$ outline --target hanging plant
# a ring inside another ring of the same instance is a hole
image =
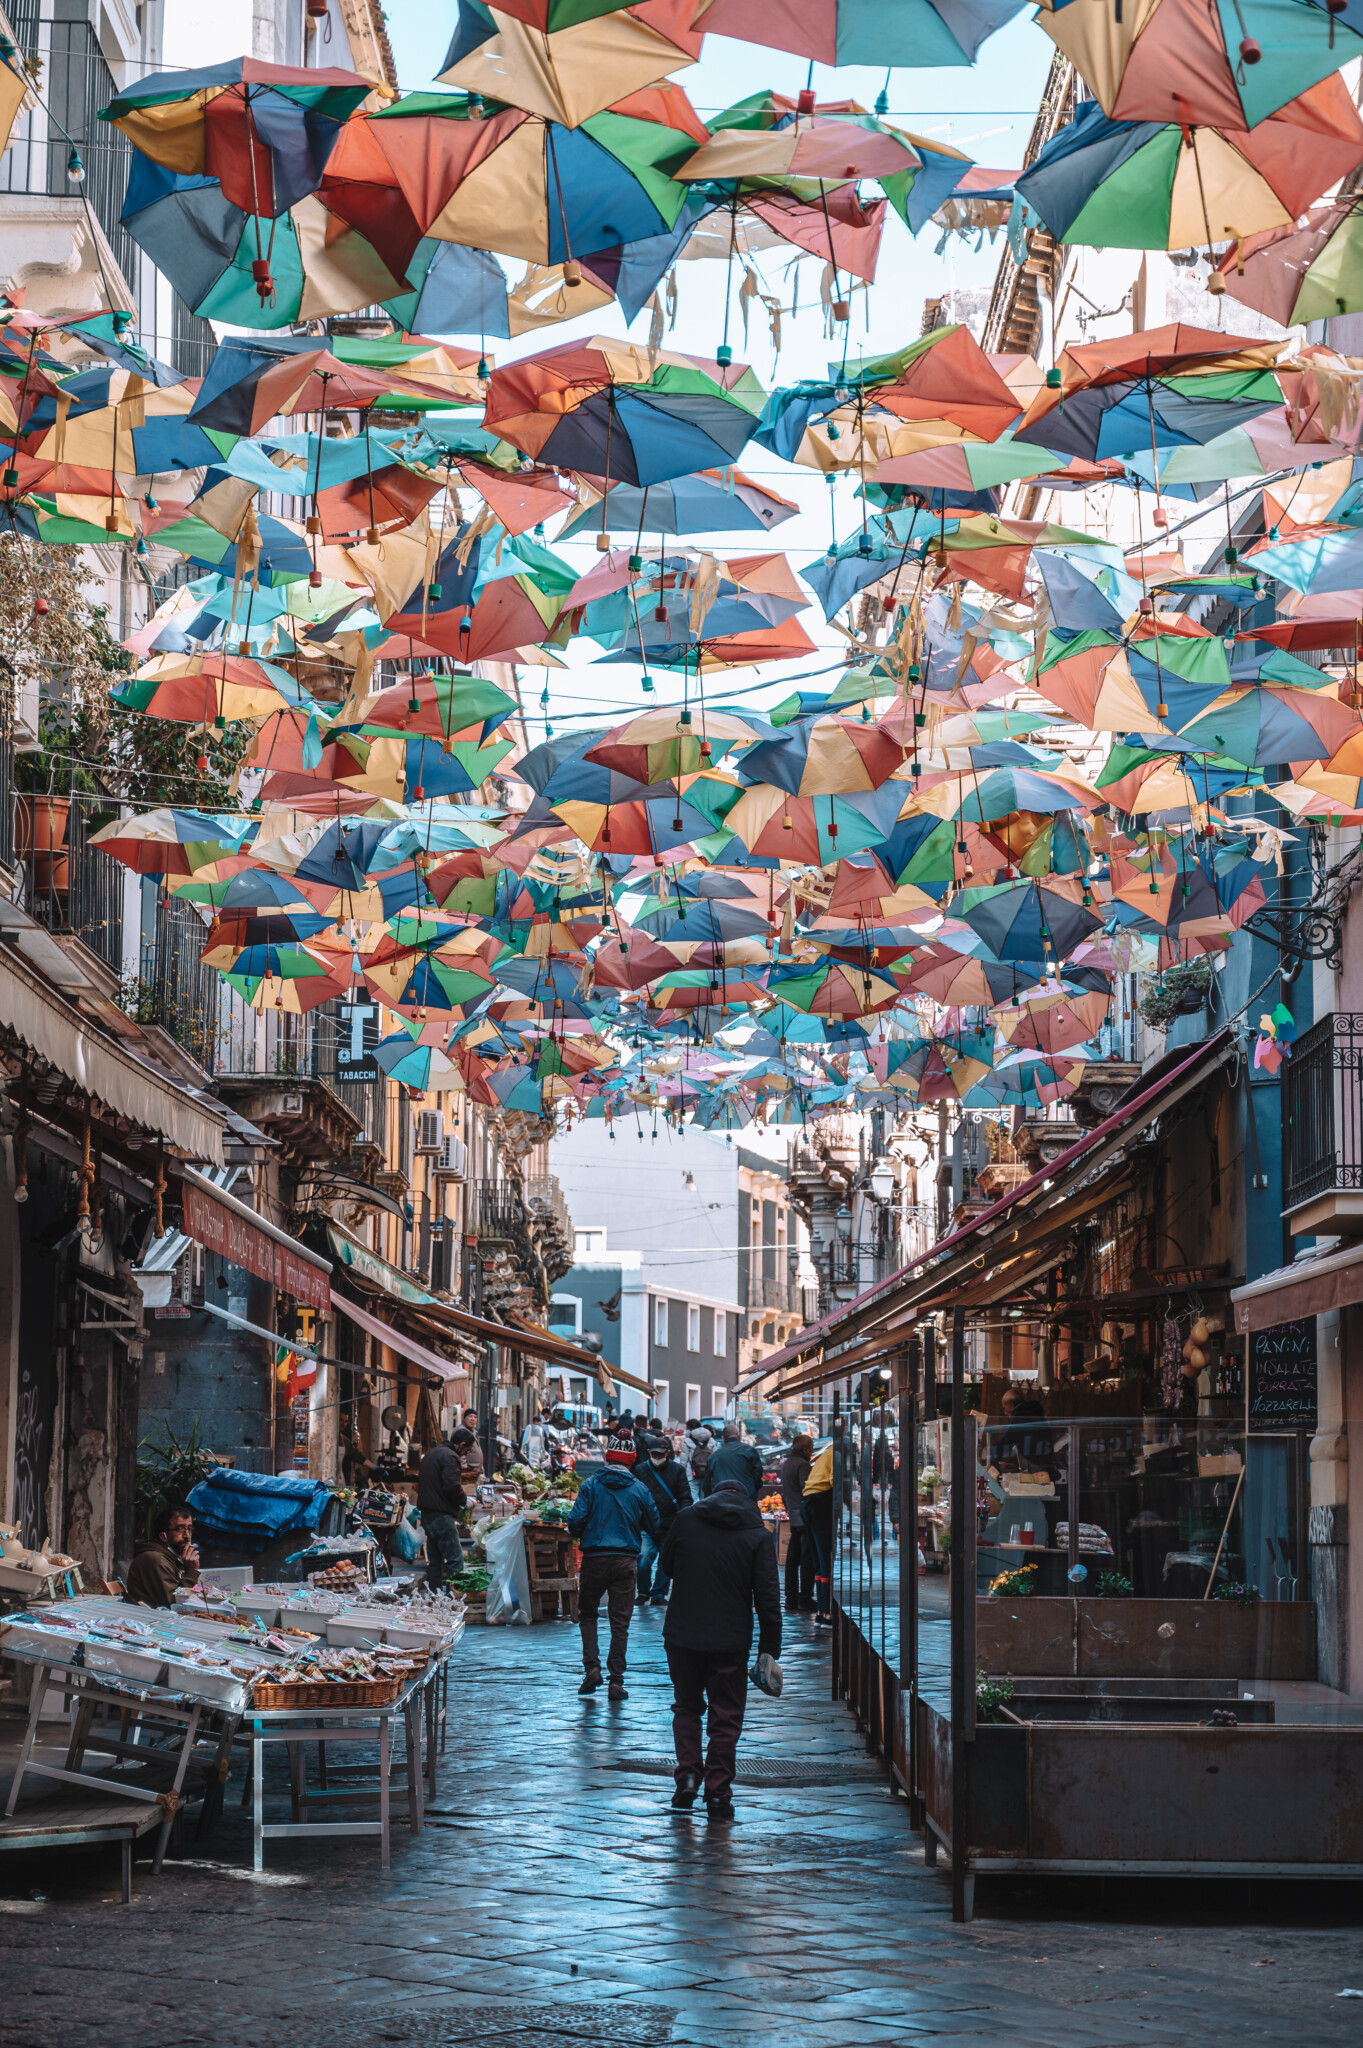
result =
[[[1209,955],[1168,968],[1144,986],[1139,1001],[1140,1014],[1150,1028],[1163,1031],[1180,1015],[1195,1014],[1204,1008],[1211,983],[1212,970]]]

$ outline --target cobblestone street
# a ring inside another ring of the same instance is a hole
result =
[[[79,2039],[106,2048],[163,2048],[194,2041],[293,2048],[358,2040],[457,2044],[616,2043],[628,2048],[770,2039],[790,2048],[929,2041],[936,2048],[1168,2048],[1357,2042],[1360,2007],[1339,1992],[1363,1987],[1363,1954],[1353,1893],[1168,1885],[1123,1893],[1086,1880],[1027,1891],[981,1884],[975,1924],[952,1926],[946,1877],[924,1867],[920,1842],[861,1748],[851,1716],[828,1700],[826,1649],[803,1618],[792,1622],[782,1701],[751,1695],[733,1829],[668,1813],[669,1699],[657,1611],[635,1617],[628,1702],[579,1701],[576,1630],[468,1631],[456,1654],[455,1721],[428,1829],[413,1846],[400,1823],[388,1880],[371,1845],[269,1845],[264,1878],[253,1878],[237,1768],[220,1828],[157,1879],[139,1863],[132,1907],[120,1907],[112,1854],[10,1858],[0,1870],[3,2048],[42,2048]]]

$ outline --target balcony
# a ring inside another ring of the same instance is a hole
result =
[[[124,870],[109,857],[86,842],[94,828],[85,803],[76,797],[20,795],[13,801],[12,821],[0,835],[0,859],[9,848],[20,869],[23,908],[56,936],[78,939],[117,976],[122,971]],[[0,775],[7,776],[13,765],[0,746]]]
[[[1363,1232],[1363,1015],[1342,1012],[1323,1018],[1303,1034],[1281,1070],[1283,1125],[1283,1211],[1293,1235]]]
[[[558,1180],[553,1176],[526,1180],[523,1185],[523,1198],[532,1233],[536,1239],[547,1278],[551,1284],[572,1268],[574,1257],[574,1235],[571,1217]]]
[[[800,1309],[799,1291],[788,1277],[764,1276],[756,1272],[748,1281],[746,1306],[751,1309],[763,1309],[787,1312]]]

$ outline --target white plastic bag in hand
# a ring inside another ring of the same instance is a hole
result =
[[[484,1546],[487,1564],[491,1575],[486,1600],[486,1617],[488,1622],[503,1620],[507,1623],[530,1624],[530,1591],[524,1532],[525,1517],[517,1516],[487,1536]]]

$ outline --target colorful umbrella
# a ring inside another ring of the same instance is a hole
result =
[[[792,53],[829,65],[933,67],[972,64],[983,41],[1021,10],[1021,0],[906,0],[889,13],[874,0],[834,0],[819,9],[800,8],[784,0],[775,5],[758,4],[758,0],[712,0],[699,11],[697,25],[705,31]]]
[[[1271,371],[1279,346],[1179,324],[1106,340],[1067,346],[1060,354],[1058,385],[1046,385],[1032,401],[1014,435],[1015,441],[1096,460],[1132,451],[1204,443],[1282,403],[1282,391]]]
[[[768,531],[799,513],[799,506],[733,468],[706,470],[641,487],[617,481],[606,491],[605,523],[620,533],[637,532],[681,536],[697,533]],[[557,533],[556,544],[601,526],[602,479],[583,476],[579,478],[579,509]]]
[[[439,82],[512,104],[569,127],[580,125],[601,109],[699,58],[703,35],[692,26],[696,0],[643,0],[643,4],[606,8],[590,0],[564,8],[563,16],[543,25],[533,17],[538,7],[493,7],[476,0],[459,0],[458,19]]]
[[[572,343],[493,371],[487,389],[484,424],[539,461],[634,485],[653,484],[734,459],[754,432],[765,398],[750,369],[660,351],[655,353],[598,336],[588,343]]]
[[[1363,161],[1363,124],[1339,76],[1319,83],[1250,129],[1109,120],[1095,101],[1081,102],[1071,123],[1056,134],[1016,184],[1018,196],[1057,238],[1073,246],[1179,249],[1200,243],[1209,250],[1229,234],[1241,235],[1288,225],[1328,187]]]

